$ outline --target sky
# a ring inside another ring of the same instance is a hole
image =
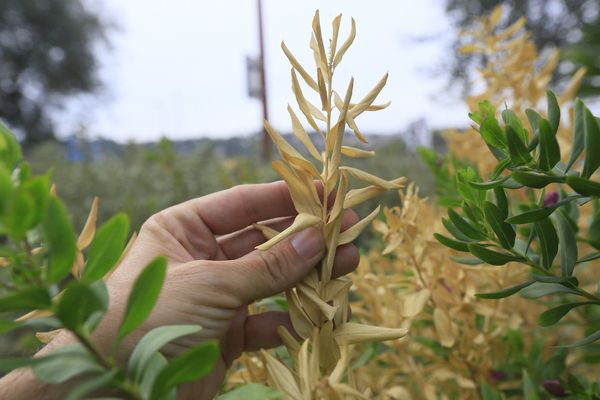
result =
[[[97,97],[72,100],[61,117],[63,133],[71,133],[82,125],[91,137],[101,136],[120,141],[151,141],[165,135],[173,139],[207,137],[220,138],[254,134],[262,128],[261,102],[247,96],[245,56],[259,54],[256,0],[229,0],[209,1],[187,0],[105,0],[102,9],[119,27],[111,33],[111,50],[102,50],[100,75],[106,85],[103,94]],[[344,14],[340,36],[343,40],[349,31],[351,16],[356,19],[357,37],[337,71],[335,81],[343,93],[350,76],[354,76],[356,98],[362,97],[387,71],[390,79],[377,101],[391,100],[392,105],[384,111],[369,114],[358,121],[363,132],[395,134],[401,131],[414,121],[424,119],[430,128],[467,125],[467,111],[459,96],[445,90],[448,76],[438,71],[448,54],[448,47],[455,34],[445,14],[443,0],[396,1],[388,0],[339,0],[315,1],[263,0],[265,35],[265,50],[270,122],[280,131],[289,131],[291,126],[286,109],[288,103],[296,107],[290,85],[290,66],[279,46],[282,40],[308,70],[315,70],[309,43],[313,13],[319,8],[325,37],[330,34],[331,20],[339,13]]]

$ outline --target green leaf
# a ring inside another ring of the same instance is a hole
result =
[[[516,235],[514,228],[509,224],[505,222],[503,212],[494,204],[488,201],[484,201],[484,212],[486,220],[494,232],[502,246],[507,249],[510,249],[514,246]]]
[[[587,196],[600,197],[600,183],[595,182],[584,178],[570,175],[566,177],[566,183],[574,190],[578,193],[582,195]]]
[[[483,139],[488,146],[494,147],[498,149],[506,149],[506,139],[504,133],[494,115],[489,115],[483,122],[480,126],[480,133]]]
[[[207,341],[194,347],[172,360],[166,367],[162,369],[155,381],[152,391],[151,399],[155,400],[162,399],[164,394],[173,388],[180,384],[197,380],[209,374],[212,370],[214,365],[220,356],[219,348],[216,341]]]
[[[475,266],[473,265],[479,265],[483,263],[483,261],[479,259],[471,257],[463,257],[449,256],[450,259],[455,262],[459,264]]]
[[[112,369],[93,378],[85,380],[84,382],[76,386],[71,390],[65,400],[77,400],[82,398],[90,393],[102,388],[108,385],[119,373],[119,369]]]
[[[520,183],[525,186],[532,188],[542,188],[550,184],[555,183],[562,183],[566,182],[566,178],[558,176],[551,176],[530,171],[515,170],[511,172],[511,177],[516,181]]]
[[[461,231],[463,234],[472,239],[482,239],[480,240],[486,239],[485,235],[478,229],[472,225],[455,211],[451,207],[448,210],[448,215],[451,221],[457,229]]]
[[[170,326],[162,326],[154,329],[143,336],[134,349],[129,359],[128,366],[128,372],[133,378],[135,382],[139,382],[145,369],[155,353],[159,351],[163,346],[175,339],[198,332],[202,328],[198,325],[172,325]]]
[[[496,200],[496,203],[500,211],[503,218],[502,217],[503,222],[508,216],[509,210],[509,206],[508,199],[505,192],[504,188],[498,187],[493,189],[494,191],[495,196]]]
[[[510,127],[518,134],[522,141],[526,143],[528,139],[526,130],[522,125],[520,120],[512,110],[506,109],[501,112],[503,121],[505,122],[505,127]]]
[[[561,320],[564,316],[574,308],[581,306],[592,304],[598,304],[598,302],[588,302],[580,302],[564,304],[550,309],[544,312],[540,315],[538,319],[538,323],[540,326],[547,327],[555,324]]]
[[[43,224],[44,237],[47,251],[47,279],[48,283],[57,283],[69,274],[76,257],[76,244],[75,233],[70,221],[67,213],[61,201],[55,197],[51,197],[48,201],[48,204]]]
[[[150,399],[153,386],[159,373],[169,364],[167,360],[160,352],[155,352],[148,362],[140,381],[139,385],[143,400],[144,399]],[[166,400],[176,400],[176,388],[172,388],[167,394],[162,397]]]
[[[102,299],[98,298],[97,294],[87,284],[76,281],[72,281],[67,287],[61,297],[56,311],[56,315],[67,328],[74,331],[79,331],[92,315],[99,311],[107,311]]]
[[[511,254],[498,252],[490,249],[481,245],[472,243],[468,245],[468,250],[476,257],[489,264],[494,265],[503,265],[509,262],[516,261],[522,261],[522,259],[518,257]]]
[[[546,94],[547,94],[547,98],[548,118],[550,125],[552,129],[555,133],[557,132],[560,124],[560,107],[558,103],[557,99],[555,95],[552,91],[548,90]]]
[[[584,106],[584,121],[585,143],[585,156],[582,174],[583,178],[588,178],[597,170],[600,165],[600,128],[596,120],[588,108]]]
[[[559,293],[566,294],[578,294],[578,292],[573,289],[567,287],[560,284],[552,283],[547,283],[535,282],[535,283],[521,291],[521,294],[524,298],[533,299],[545,296]]]
[[[539,165],[542,170],[549,171],[560,161],[560,148],[556,136],[547,120],[542,118],[539,122],[540,133],[539,154]]]
[[[565,348],[572,348],[585,346],[590,344],[600,339],[600,329],[592,334],[581,340],[576,342],[569,345],[560,346],[558,347]]]
[[[508,297],[512,295],[517,293],[523,289],[531,285],[536,281],[530,279],[529,281],[507,288],[501,290],[496,292],[484,293],[479,293],[474,295],[479,298],[488,299],[498,299]]]
[[[486,190],[491,189],[502,186],[502,185],[505,181],[509,179],[509,177],[501,177],[494,180],[486,182],[469,182],[469,185],[479,190]]]
[[[41,310],[51,308],[52,301],[46,289],[33,287],[29,287],[18,291],[9,293],[0,298],[0,312],[9,311],[15,311],[39,309]]]
[[[509,152],[511,159],[511,166],[518,166],[526,164],[530,162],[532,158],[527,149],[525,144],[521,139],[517,133],[511,126],[506,126],[506,132],[508,143]]]
[[[0,320],[0,334],[4,334],[9,332],[21,326],[20,324],[13,321],[7,320]]]
[[[500,392],[491,388],[484,379],[481,379],[480,384],[482,400],[502,400],[502,396]]]
[[[22,158],[21,149],[16,139],[16,137],[6,126],[1,120],[0,123],[0,162],[10,171],[14,170],[18,163]]]
[[[548,207],[544,208],[541,208],[529,210],[517,215],[511,217],[505,220],[507,223],[514,224],[523,224],[535,222],[543,219],[547,217],[555,211],[556,207]]]
[[[600,252],[593,252],[595,253],[591,253],[583,257],[577,261],[578,264],[588,262],[600,258]]]
[[[16,241],[20,241],[24,239],[27,232],[33,224],[35,216],[35,206],[33,197],[21,188],[17,189],[7,201],[7,214],[3,222],[7,227],[9,231],[9,235]]]
[[[573,141],[572,148],[569,160],[566,167],[566,171],[570,170],[570,169],[576,161],[584,149],[585,138],[584,117],[584,109],[585,107],[583,103],[580,99],[576,99],[574,105]]]
[[[240,399],[249,400],[275,400],[283,398],[284,394],[261,384],[255,383],[250,383],[238,387],[218,397],[217,400],[236,400]]]
[[[538,393],[534,384],[529,376],[529,375],[525,369],[522,370],[523,399],[532,400],[539,400]]]
[[[525,113],[527,117],[533,132],[535,132],[539,130],[539,120],[542,119],[542,118],[538,112],[532,109],[529,108],[525,110]]]
[[[461,232],[453,225],[451,221],[445,218],[442,218],[442,223],[449,233],[451,233],[454,237],[460,241],[467,242],[472,240]]]
[[[534,223],[534,228],[540,241],[541,262],[545,269],[550,269],[555,258],[558,252],[558,238],[555,227],[549,218],[546,218]]]
[[[577,262],[578,254],[578,249],[576,239],[576,233],[572,227],[565,213],[562,210],[556,213],[557,230],[559,241],[559,250],[562,275],[565,276],[572,276],[574,268]]]
[[[118,334],[117,341],[121,340],[126,336],[137,328],[148,317],[154,306],[157,300],[165,278],[167,266],[167,262],[166,258],[161,256],[156,258],[146,266],[135,281],[129,297],[126,310]]]
[[[63,383],[73,377],[86,373],[103,372],[103,369],[81,345],[69,345],[58,348],[51,353],[52,357],[46,358],[43,362],[37,363],[33,366],[33,372],[37,378],[46,383],[58,384]]]
[[[499,162],[495,168],[490,176],[490,179],[495,179],[500,176],[503,171],[508,167],[510,163],[510,159],[507,157]]]
[[[545,275],[533,274],[532,276],[535,281],[546,283],[557,283],[562,284],[569,287],[576,287],[580,284],[577,278],[573,276],[569,277],[561,276]]]
[[[47,175],[33,178],[22,184],[22,188],[28,193],[33,201],[33,205],[31,219],[27,229],[31,229],[35,226],[42,222],[45,215],[47,204],[50,197],[49,190],[49,181]]]
[[[468,252],[469,250],[467,246],[467,243],[456,241],[438,233],[434,233],[434,238],[439,241],[439,242],[445,246],[461,252]]]
[[[128,217],[124,214],[117,214],[104,224],[98,229],[90,246],[87,262],[83,274],[82,279],[89,281],[100,279],[114,266],[119,259],[125,246],[129,230],[129,222]]]

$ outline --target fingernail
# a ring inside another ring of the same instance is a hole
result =
[[[322,240],[320,235],[316,228],[308,228],[292,237],[291,242],[292,245],[296,251],[302,258],[309,259],[313,258],[321,254],[322,250]]]

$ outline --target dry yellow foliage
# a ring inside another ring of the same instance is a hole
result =
[[[473,29],[465,30],[462,34],[470,42],[458,50],[464,53],[485,55],[486,64],[478,70],[480,81],[476,82],[485,88],[479,93],[465,99],[469,110],[476,110],[481,101],[488,100],[498,109],[502,109],[506,106],[515,112],[520,119],[526,121],[525,109],[532,108],[544,116],[546,111],[545,99],[546,93],[559,61],[559,49],[554,49],[543,61],[542,66],[538,50],[528,34],[524,29],[525,19],[521,18],[504,29],[499,29],[498,24],[503,14],[503,8],[500,4],[489,16],[480,18]],[[492,157],[482,157],[481,154],[487,154],[487,147],[475,127],[465,131],[450,131],[446,133],[450,152],[460,158],[474,162],[484,177],[497,163]],[[585,74],[585,68],[581,68],[573,76],[558,97],[558,101],[564,112],[569,107],[569,115],[572,115],[570,103],[573,99]],[[571,126],[566,125],[567,118],[561,118],[562,123],[557,134],[562,153],[567,158],[570,153],[572,137]]]
[[[375,154],[371,151],[343,145],[346,126],[350,128],[361,142],[368,143],[355,122],[363,112],[381,110],[390,104],[377,105],[373,103],[387,82],[387,74],[363,97],[355,103],[352,102],[354,79],[350,79],[343,98],[333,89],[333,78],[336,68],[353,41],[356,33],[354,19],[348,37],[338,49],[338,43],[341,15],[337,16],[332,22],[332,37],[326,52],[318,11],[313,19],[311,45],[316,66],[316,77],[311,75],[297,60],[283,42],[282,48],[292,67],[291,72],[292,88],[299,108],[309,126],[320,135],[319,143],[315,144],[308,134],[291,106],[288,107],[294,134],[314,160],[308,160],[265,120],[265,127],[280,153],[281,159],[272,163],[273,168],[287,183],[298,215],[291,226],[279,233],[265,226],[257,226],[269,240],[256,248],[265,250],[298,231],[315,225],[322,230],[326,243],[326,253],[318,269],[314,270],[305,280],[286,293],[289,312],[294,329],[302,339],[299,343],[284,327],[280,327],[280,334],[294,361],[293,370],[267,352],[262,352],[271,385],[295,400],[308,399],[365,398],[346,377],[351,345],[368,341],[397,339],[405,335],[406,330],[393,323],[390,328],[382,328],[383,322],[373,325],[349,322],[349,291],[352,283],[346,278],[332,278],[332,270],[337,246],[352,242],[379,214],[379,206],[349,230],[340,233],[343,211],[388,190],[401,189],[404,178],[388,181],[361,170],[341,165],[344,157],[369,157]],[[318,106],[312,103],[303,90],[299,77],[319,99]],[[349,176],[368,185],[362,188],[349,190]],[[318,191],[315,181],[322,190]]]

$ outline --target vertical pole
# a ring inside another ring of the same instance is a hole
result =
[[[267,90],[266,81],[264,49],[263,15],[262,10],[262,0],[257,0],[259,36],[259,52],[261,88],[261,98],[263,114],[263,121],[268,119],[268,113]],[[270,139],[265,129],[263,127],[262,148],[262,156],[265,161],[269,161],[271,157],[271,144]]]

